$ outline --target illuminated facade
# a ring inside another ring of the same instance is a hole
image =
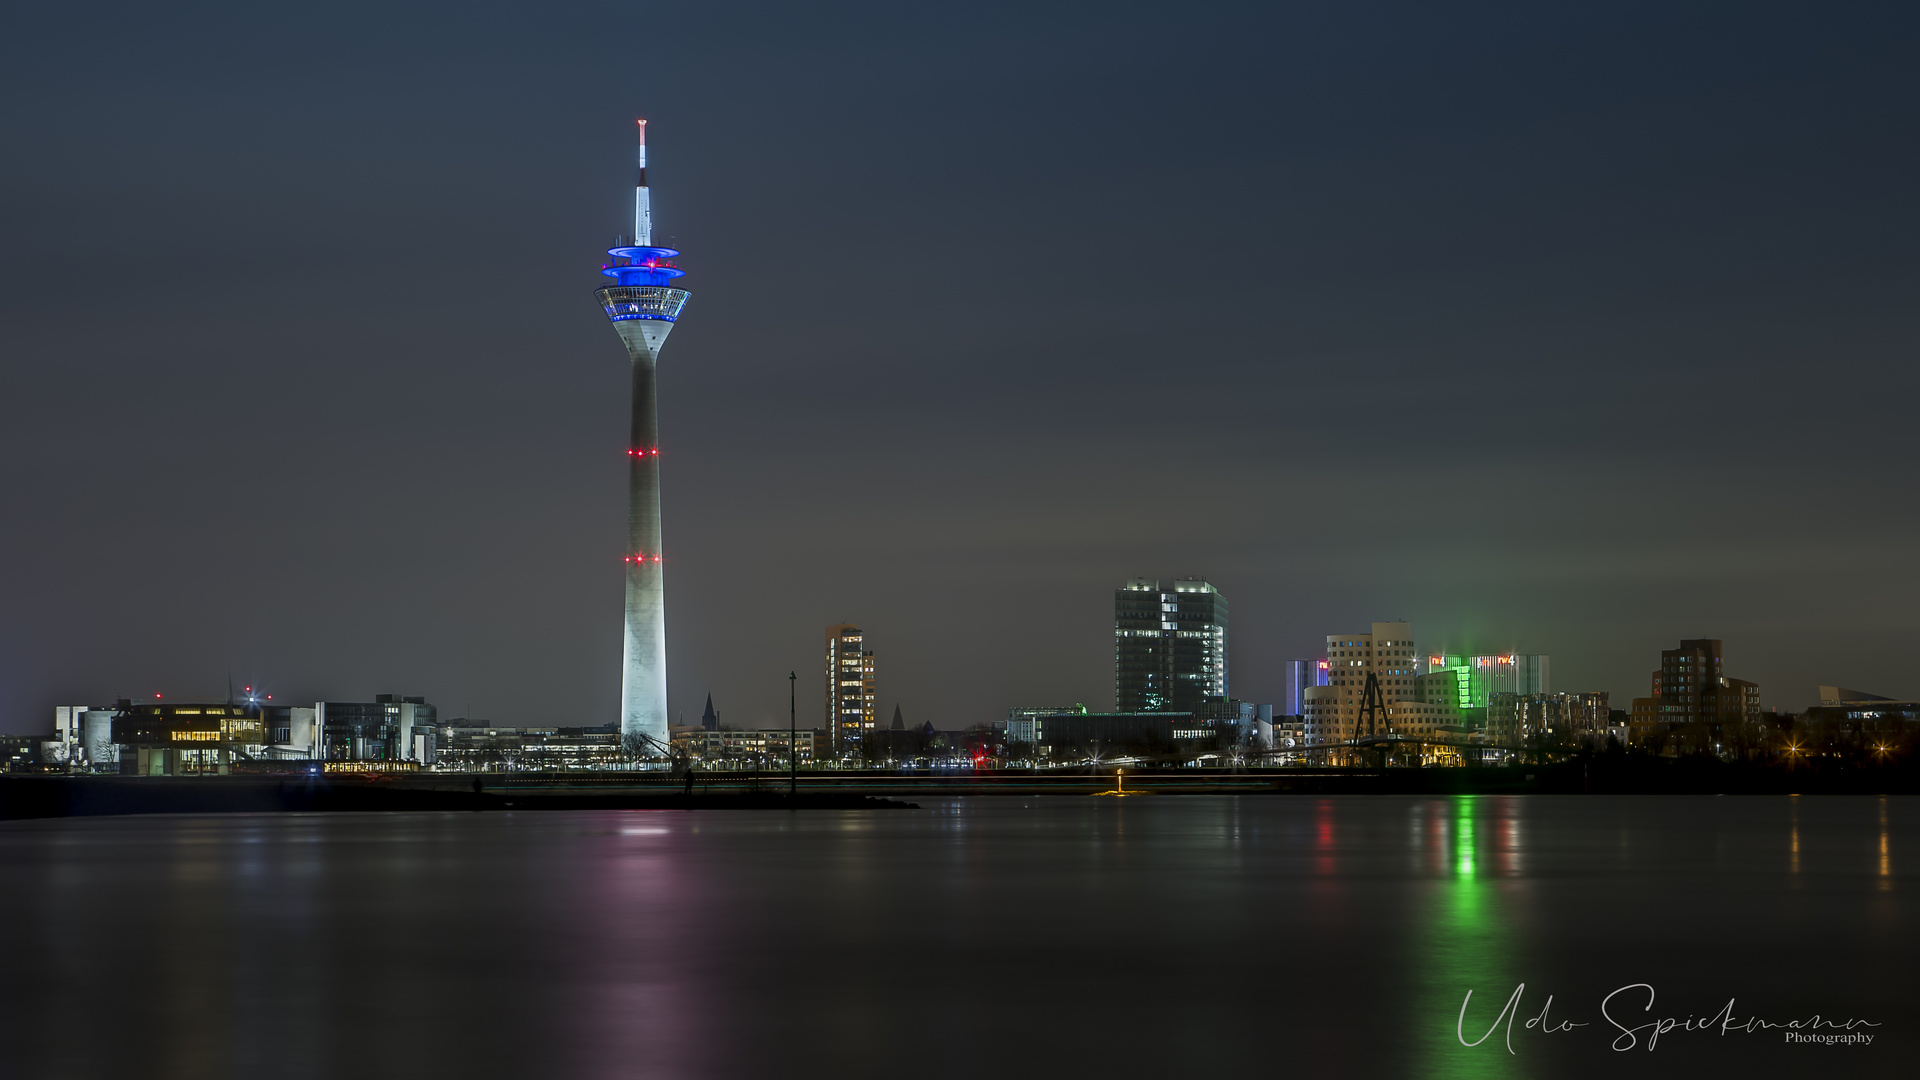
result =
[[[1452,672],[1458,707],[1469,716],[1479,717],[1474,711],[1487,709],[1492,694],[1545,694],[1551,692],[1549,676],[1549,656],[1537,654],[1505,654],[1470,656],[1447,654],[1433,654],[1425,657],[1427,675],[1436,677]],[[1439,685],[1442,679],[1434,678],[1428,685]]]
[[[1302,659],[1283,660],[1284,697],[1275,709],[1280,716],[1303,717],[1305,710],[1306,691],[1312,687],[1324,685],[1329,667],[1324,660]]]
[[[119,772],[118,746],[112,741],[111,724],[118,710],[114,708],[97,708],[85,706],[60,706],[56,708],[54,737],[62,746],[64,757],[73,771],[92,771]]]
[[[226,774],[241,760],[263,756],[268,736],[259,704],[232,704],[225,702],[134,702],[122,699],[111,723],[111,740],[120,747],[119,759],[124,772],[152,776]]]
[[[858,627],[850,624],[840,624],[826,628],[825,682],[826,706],[825,717],[833,754],[843,756],[860,750],[877,723],[877,701],[874,652],[864,648],[864,635]]]
[[[1415,693],[1419,700],[1437,705],[1449,705],[1470,722],[1485,718],[1473,706],[1472,684],[1468,668],[1462,667],[1443,667],[1415,676]]]
[[[1228,603],[1216,588],[1202,578],[1176,579],[1169,583],[1136,577],[1115,592],[1115,710],[1122,713],[1176,711],[1205,712],[1209,699],[1224,699],[1228,691],[1227,651]]]
[[[624,237],[611,248],[601,273],[617,282],[595,292],[629,354],[632,371],[630,435],[626,451],[629,474],[629,523],[624,565],[626,582],[620,727],[623,740],[638,753],[665,755],[670,734],[666,690],[666,656],[656,367],[660,352],[690,293],[671,285],[684,274],[670,262],[680,252],[652,245],[650,199],[646,176],[645,121],[640,121],[639,168],[635,198],[635,232],[630,245]]]
[[[792,733],[785,728],[748,731],[688,729],[676,730],[672,744],[677,753],[717,768],[737,767],[742,768],[785,767],[790,759],[789,745],[793,748],[791,759],[796,765],[810,765],[815,757],[816,746],[823,738],[813,730],[804,728]]]
[[[457,726],[449,724],[441,733],[442,740],[435,765],[441,769],[461,772],[584,770],[605,770],[626,768],[618,727],[612,724],[591,727],[517,727]]]
[[[1369,673],[1377,679],[1384,703],[1391,710],[1393,703],[1417,700],[1415,680],[1419,673],[1419,661],[1408,622],[1374,623],[1369,634],[1327,636],[1327,684],[1305,690],[1305,724],[1309,745],[1343,742],[1368,733],[1361,725],[1362,696]],[[1375,721],[1374,734],[1388,734],[1387,716]]]

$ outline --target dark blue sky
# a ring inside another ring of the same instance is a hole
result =
[[[54,703],[223,692],[227,670],[293,701],[406,692],[496,723],[601,723],[617,710],[627,361],[592,297],[603,245],[629,225],[631,118],[648,115],[657,228],[683,248],[692,299],[661,366],[671,707],[692,719],[710,689],[729,723],[784,722],[787,670],[800,669],[803,720],[818,718],[822,627],[855,620],[878,649],[882,708],[954,728],[1026,703],[1111,703],[1111,589],[1127,576],[1205,573],[1231,598],[1234,694],[1273,701],[1281,660],[1377,619],[1409,618],[1422,645],[1550,652],[1556,688],[1642,695],[1660,649],[1687,635],[1725,638],[1729,673],[1760,681],[1767,705],[1804,707],[1823,681],[1919,697],[1913,422],[1920,277],[1920,17],[1897,4],[1065,5],[459,5],[16,6],[0,19],[6,242],[0,249],[0,729],[40,729]]]

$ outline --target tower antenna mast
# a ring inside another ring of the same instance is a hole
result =
[[[637,119],[638,137],[637,175],[635,195],[635,246],[651,246],[651,222],[650,197],[646,175],[646,119]]]

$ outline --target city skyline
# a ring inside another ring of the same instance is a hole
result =
[[[784,721],[788,670],[819,701],[818,628],[852,620],[887,658],[881,707],[950,729],[1024,700],[1111,704],[1110,591],[1132,576],[1204,574],[1234,599],[1233,695],[1279,701],[1284,664],[1330,632],[1398,619],[1435,634],[1421,649],[1553,655],[1555,684],[1634,698],[1674,641],[1712,637],[1770,707],[1805,708],[1825,683],[1919,698],[1911,505],[1898,433],[1858,419],[1861,399],[1911,393],[1912,150],[1900,141],[1920,94],[1896,79],[1899,33],[1844,32],[1829,50],[1789,24],[1755,18],[1729,48],[1724,21],[1699,11],[1633,12],[1603,31],[1566,12],[1326,14],[1218,6],[1171,33],[1157,11],[1116,8],[1091,40],[1084,20],[990,4],[959,13],[752,15],[662,9],[637,39],[551,12],[517,25],[476,17],[456,40],[433,18],[394,18],[376,42],[349,11],[96,18],[38,11],[5,77],[40,106],[9,128],[20,166],[0,182],[26,216],[4,254],[9,527],[1,531],[0,726],[31,731],[59,703],[218,692],[229,672],[305,701],[406,686],[456,715],[523,723],[617,715],[626,380],[585,303],[598,279],[585,259],[632,211],[626,126],[639,114],[659,122],[658,183],[675,191],[667,241],[693,252],[701,305],[663,370],[669,716],[695,718],[711,689],[743,727]],[[858,521],[819,497],[821,473],[845,469],[862,485]],[[105,255],[138,237],[141,287],[101,292],[122,272]],[[1015,652],[1001,648],[1007,604],[1040,633]],[[987,260],[1011,283],[975,308]],[[1142,165],[1114,166],[1114,146],[1147,147]],[[459,266],[457,299],[432,298]]]

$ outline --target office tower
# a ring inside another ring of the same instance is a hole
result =
[[[875,731],[877,706],[874,653],[864,647],[864,635],[858,627],[850,624],[840,624],[826,628],[826,725],[832,750],[838,756],[858,750],[869,733]]]
[[[1228,603],[1216,588],[1202,578],[1183,578],[1168,583],[1136,577],[1115,592],[1115,696],[1117,712],[1201,711],[1208,698],[1224,698],[1227,693],[1227,643]]]
[[[629,245],[623,237],[608,252],[610,260],[601,273],[617,282],[595,292],[629,353],[632,369],[630,438],[626,452],[629,466],[629,524],[626,554],[626,592],[620,729],[627,746],[651,754],[667,754],[669,735],[666,684],[666,660],[656,370],[659,354],[690,293],[669,286],[684,273],[670,263],[677,250],[652,245],[650,199],[646,176],[645,121],[640,120],[634,234]]]
[[[1418,659],[1408,622],[1374,623],[1370,633],[1327,637],[1327,685],[1306,690],[1305,714],[1310,744],[1341,742],[1369,734],[1361,724],[1361,705],[1368,674],[1372,674],[1378,682],[1384,704],[1417,700]],[[1387,734],[1385,716],[1376,719],[1373,734]]]

